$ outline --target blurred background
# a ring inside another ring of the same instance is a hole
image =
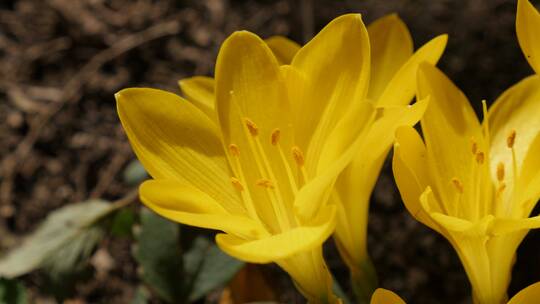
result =
[[[99,198],[129,207],[109,221],[109,229],[88,249],[84,275],[71,276],[59,286],[44,270],[27,269],[13,280],[0,279],[0,297],[7,303],[20,303],[7,296],[24,289],[31,303],[147,303],[168,302],[156,292],[142,289],[140,258],[134,245],[141,239],[137,230],[146,223],[135,194],[137,182],[143,177],[121,127],[116,113],[114,93],[124,87],[147,86],[178,92],[177,80],[194,75],[212,75],[214,63],[221,42],[234,30],[247,29],[261,36],[284,35],[303,44],[333,18],[348,12],[361,12],[366,23],[390,13],[398,13],[409,27],[417,47],[439,34],[448,33],[450,38],[448,47],[439,65],[467,95],[478,113],[483,99],[490,103],[506,88],[532,73],[518,46],[514,29],[516,1],[389,0],[385,1],[285,0],[276,1],[190,0],[80,0],[1,0],[0,8],[0,254],[21,243],[22,237],[34,231],[50,212],[74,203]],[[378,272],[381,286],[393,290],[412,303],[469,303],[469,285],[456,254],[442,237],[413,220],[402,205],[387,161],[373,195],[369,228],[369,250]],[[519,249],[509,295],[540,279],[540,232],[531,231]],[[290,303],[303,303],[288,280],[275,266],[262,266],[256,270],[274,300]],[[326,253],[330,266],[346,293],[348,274],[330,241]],[[221,288],[197,298],[198,303],[226,303]],[[199,230],[182,227],[182,239],[201,234]]]

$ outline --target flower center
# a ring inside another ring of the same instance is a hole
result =
[[[253,198],[255,196],[250,191],[250,187],[259,187],[263,188],[270,203],[273,215],[279,227],[273,229],[267,225],[267,229],[285,231],[297,226],[297,221],[292,211],[292,202],[284,193],[292,193],[293,197],[297,194],[299,190],[297,178],[295,176],[288,160],[280,144],[281,134],[281,130],[277,128],[271,132],[269,140],[270,144],[263,145],[261,138],[261,133],[256,123],[252,120],[248,118],[243,118],[243,124],[247,141],[247,149],[246,153],[250,153],[255,163],[255,168],[243,168],[240,158],[240,148],[235,144],[229,144],[229,152],[231,156],[232,165],[237,176],[231,177],[231,182],[235,188],[241,193],[241,197],[249,216],[254,219],[264,223],[264,215],[260,213],[262,208],[256,206],[262,202],[255,202]],[[307,174],[304,165],[304,156],[302,151],[298,146],[293,146],[290,154],[297,166],[298,171],[302,177],[303,183],[307,182]],[[250,170],[255,170],[257,178],[251,181],[246,179],[246,175],[243,169]],[[278,180],[278,175],[276,170],[282,170],[286,173],[281,175],[283,180]],[[277,152],[277,158],[270,158],[268,154]],[[274,147],[276,151],[265,151],[269,147]]]

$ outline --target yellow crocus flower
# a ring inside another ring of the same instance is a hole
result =
[[[392,145],[396,127],[404,125],[412,126],[418,122],[419,116],[402,116],[396,110],[393,124],[386,126],[384,131],[374,126],[361,140],[361,146],[351,164],[345,169],[337,180],[332,198],[337,203],[338,209],[337,224],[334,236],[339,252],[350,270],[353,289],[358,298],[368,299],[377,285],[377,278],[367,252],[367,227],[369,202],[372,191],[384,161]],[[445,48],[447,41],[447,35],[441,35],[428,42],[413,53],[413,44],[411,36],[406,26],[397,15],[392,14],[377,20],[368,26],[371,50],[371,76],[368,97],[376,106],[397,109],[407,106],[414,97],[416,85],[416,71],[421,62],[437,63]]]
[[[481,304],[499,304],[504,302],[517,247],[530,229],[540,227],[540,216],[528,218],[540,195],[540,98],[540,76],[530,76],[512,87],[501,95],[488,112],[484,104],[484,115],[488,117],[481,125],[465,96],[437,67],[423,63],[418,70],[418,98],[430,97],[430,103],[421,121],[423,140],[411,126],[397,129],[393,163],[394,176],[406,207],[415,218],[446,237],[458,253],[472,286],[473,302]]]
[[[360,140],[362,146],[351,164],[339,178],[336,184],[337,191],[332,195],[332,200],[338,205],[338,214],[337,229],[334,235],[341,254],[350,269],[356,293],[363,298],[368,298],[376,286],[376,278],[367,254],[366,244],[367,220],[369,198],[384,160],[392,143],[395,128],[400,125],[413,125],[419,120],[425,103],[419,103],[416,115],[406,115],[414,109],[406,107],[415,95],[416,71],[419,63],[424,61],[436,63],[444,50],[447,40],[447,35],[438,36],[424,45],[413,54],[413,44],[411,36],[406,26],[395,13],[376,20],[367,27],[371,52],[371,64],[370,83],[367,94],[369,102],[380,109],[385,108],[387,116],[393,123],[373,124],[369,121],[364,121],[367,132]],[[179,81],[182,92],[194,104],[213,117],[214,79],[198,76]],[[283,37],[271,37],[265,41],[282,64],[290,64],[301,46]]]
[[[518,5],[516,21],[516,30],[519,43],[526,58],[536,73],[540,75],[540,14],[528,0],[518,0]]]
[[[135,153],[154,179],[143,183],[140,189],[141,201],[163,216],[180,223],[224,231],[216,236],[216,242],[223,251],[241,260],[256,263],[275,262],[291,275],[298,288],[311,303],[333,303],[338,301],[331,293],[331,277],[324,262],[321,245],[335,228],[335,206],[327,203],[334,181],[358,150],[359,140],[373,123],[383,130],[393,123],[396,111],[403,115],[419,117],[424,109],[420,106],[386,110],[376,108],[366,100],[370,68],[369,37],[359,14],[349,14],[335,19],[307,44],[296,52],[289,65],[279,65],[288,59],[287,47],[295,46],[279,38],[265,42],[255,35],[246,31],[233,33],[221,46],[216,65],[215,80],[200,77],[180,84],[192,103],[174,94],[154,89],[125,89],[116,94],[119,115]],[[358,124],[359,120],[372,123]]]
[[[527,287],[516,294],[507,304],[536,304],[540,298],[540,281]],[[403,299],[393,292],[385,289],[379,288],[373,294],[370,304],[407,304]]]

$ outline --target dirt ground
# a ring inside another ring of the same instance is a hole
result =
[[[482,99],[492,102],[505,88],[532,73],[517,44],[514,27],[516,1],[493,0],[489,1],[474,0],[462,1],[440,0],[381,1],[287,0],[274,1],[180,0],[88,0],[82,1],[60,0],[2,0],[0,7],[0,249],[10,248],[23,234],[30,232],[48,212],[68,203],[96,197],[114,200],[122,197],[132,190],[122,179],[123,168],[134,158],[118,120],[113,94],[122,88],[136,86],[150,86],[178,92],[177,80],[194,75],[211,75],[216,54],[223,39],[235,30],[246,29],[265,37],[278,33],[303,43],[334,17],[347,12],[361,12],[367,23],[388,13],[397,12],[410,28],[417,47],[440,33],[449,33],[449,46],[439,65],[466,93],[478,111]],[[445,240],[411,218],[402,205],[387,163],[374,193],[369,226],[369,250],[379,273],[381,286],[394,290],[412,303],[469,303],[469,286],[457,256]],[[105,276],[84,280],[76,285],[76,299],[88,303],[127,303],[137,283],[136,267],[130,254],[130,240],[109,238],[100,245],[113,257],[116,266]],[[540,264],[538,260],[540,233],[532,231],[520,247],[510,290],[511,294],[540,279]],[[328,250],[329,262],[339,280],[346,284],[347,272],[330,245]],[[37,298],[44,297],[37,288],[41,283],[39,275],[28,275],[23,280]],[[284,295],[294,291],[283,290]]]

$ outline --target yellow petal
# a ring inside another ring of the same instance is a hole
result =
[[[335,184],[336,191],[346,213],[346,219],[337,225],[336,235],[341,239],[348,239],[344,234],[351,233],[351,241],[342,244],[353,251],[352,247],[365,243],[365,237],[369,199],[382,165],[391,146],[396,128],[402,125],[412,126],[420,119],[427,105],[427,100],[423,100],[412,106],[403,106],[380,109],[381,117],[375,121],[366,135],[362,146],[356,154],[352,161],[340,175]]]
[[[289,107],[287,93],[282,85],[282,78],[278,63],[267,45],[257,35],[243,31],[234,33],[223,43],[218,56],[216,67],[216,104],[223,135],[227,143],[234,142],[238,144],[245,138],[246,124],[246,117],[258,126],[260,137],[270,144],[270,134],[276,128],[280,128],[284,136],[292,137],[285,132],[289,130]]]
[[[447,43],[448,37],[447,35],[441,35],[434,38],[417,50],[401,67],[393,76],[378,99],[376,104],[379,106],[390,105],[404,105],[409,103],[414,96],[417,78],[416,77],[418,68],[420,63],[425,62],[432,64],[436,64],[444,51]]]
[[[302,220],[306,221],[312,218],[320,208],[322,206],[326,203],[329,197],[331,187],[339,175],[351,161],[358,152],[363,140],[363,136],[356,136],[355,140],[351,144],[340,156],[317,173],[317,175],[301,188],[295,198],[294,205],[296,215]]]
[[[513,297],[512,298],[508,303],[509,304],[533,304],[537,302],[540,297],[540,282],[538,282],[533,284],[522,290]]]
[[[196,76],[194,77],[188,78],[180,80],[179,83],[180,88],[184,96],[198,108],[210,117],[214,119],[215,115],[214,102],[215,97],[214,86],[215,86],[214,79],[210,77],[200,76]]]
[[[193,226],[219,230],[236,235],[253,238],[262,237],[267,234],[263,227],[257,222],[249,218],[243,213],[232,214],[222,205],[205,193],[195,188],[183,184],[173,180],[150,180],[143,183],[140,187],[140,197],[142,202],[157,213],[171,220]]]
[[[499,162],[503,162],[508,167],[506,182],[509,186],[512,186],[513,177],[511,149],[507,148],[507,137],[512,131],[516,131],[516,135],[514,147],[518,172],[521,172],[524,159],[527,152],[532,142],[540,132],[540,101],[540,76],[531,76],[521,81],[507,90],[500,96],[489,110],[489,122],[491,141],[491,152],[490,150],[492,178],[496,181],[496,168]]]
[[[437,178],[438,185],[433,185],[434,191],[440,195],[440,201],[445,204],[452,202],[456,192],[454,188],[448,186],[453,179],[457,178],[465,185],[474,185],[470,172],[473,165],[477,168],[475,157],[472,151],[472,140],[478,142],[479,150],[487,155],[480,124],[475,113],[464,94],[437,68],[424,62],[420,67],[418,73],[418,97],[423,98],[430,95],[430,103],[421,121],[422,129],[427,149],[427,157],[433,176]],[[474,191],[468,191],[464,195],[472,195]]]
[[[524,159],[521,172],[518,181],[518,185],[516,190],[518,197],[520,203],[526,203],[522,206],[521,215],[523,217],[528,217],[534,207],[539,199],[540,195],[540,134],[539,132],[529,147],[527,154]]]
[[[235,236],[227,234],[218,234],[216,237],[216,242],[221,249],[228,254],[238,259],[253,263],[267,263],[288,258],[298,253],[310,250],[322,244],[329,236],[332,232],[335,226],[335,206],[325,206],[314,219],[312,223],[300,226],[279,234],[273,235],[269,237],[251,241],[239,238]]]
[[[371,49],[371,70],[370,85],[368,93],[368,97],[372,100],[377,100],[394,75],[413,53],[413,42],[407,26],[403,22],[395,13],[376,20],[367,27]],[[412,89],[414,93],[414,85]]]
[[[404,300],[396,294],[393,292],[385,289],[379,288],[377,289],[376,289],[372,296],[370,304],[406,304]]]
[[[277,59],[280,65],[289,64],[291,63],[293,58],[300,48],[300,45],[293,41],[285,37],[281,36],[273,36],[265,39],[265,41],[272,51]]]
[[[217,127],[206,115],[188,102],[174,94],[159,90],[134,88],[120,91],[116,94],[118,114],[135,153],[151,176],[157,179],[172,179],[181,181],[209,194],[214,199],[231,203],[231,211],[241,201],[236,191],[230,183],[230,174]]]
[[[410,106],[409,105],[401,106],[393,106],[377,109],[379,116],[374,122],[365,138],[365,143],[355,158],[355,162],[371,163],[378,159],[385,158],[386,155],[395,137],[395,133],[398,128],[402,126],[414,126],[423,116],[428,106],[429,101],[429,97],[421,100]]]
[[[280,130],[279,143],[285,153],[292,150],[293,142],[293,135],[287,91],[284,86],[281,71],[276,59],[265,42],[254,34],[243,31],[234,33],[223,43],[218,56],[216,68],[216,107],[225,145],[233,144],[238,146],[240,162],[248,184],[243,186],[249,188],[254,201],[261,210],[263,221],[271,225],[274,218],[272,203],[265,188],[255,185],[255,181],[265,177],[272,181],[281,195],[285,203],[293,201],[293,194],[291,189],[288,185],[288,174],[276,146],[272,145],[271,138],[275,128]],[[232,167],[236,172],[236,176],[240,176],[237,167]],[[288,160],[292,164],[293,160],[291,156]],[[265,171],[271,171],[267,177]],[[256,141],[260,142],[260,148]]]
[[[305,94],[301,100],[293,100],[294,108],[302,112],[296,115],[295,126],[297,144],[304,149],[310,142],[306,157],[306,164],[309,172],[314,172],[322,149],[325,145],[325,140],[331,133],[336,125],[349,111],[354,102],[363,102],[366,94],[370,72],[369,39],[366,29],[359,14],[350,14],[336,18],[331,22],[296,54],[291,65],[300,71],[306,78]]]
[[[277,264],[289,274],[293,280],[295,285],[300,292],[305,296],[309,303],[339,303],[332,292],[332,278],[324,259],[321,245],[311,250],[298,253],[286,259],[277,261]]]
[[[540,14],[528,0],[518,0],[518,4],[516,22],[516,28],[518,40],[522,50],[526,58],[536,73],[540,74]]]
[[[534,216],[536,217],[526,218],[515,219],[505,218],[496,218],[490,231],[495,235],[501,235],[516,232],[522,230],[527,230],[536,228],[540,228],[540,216]]]
[[[395,180],[404,203],[411,215],[423,223],[431,227],[433,223],[430,218],[425,212],[420,202],[420,197],[428,185],[429,181],[429,175],[427,167],[427,158],[425,145],[417,131],[411,127],[399,127],[396,132],[396,143],[394,147],[392,166]]]

